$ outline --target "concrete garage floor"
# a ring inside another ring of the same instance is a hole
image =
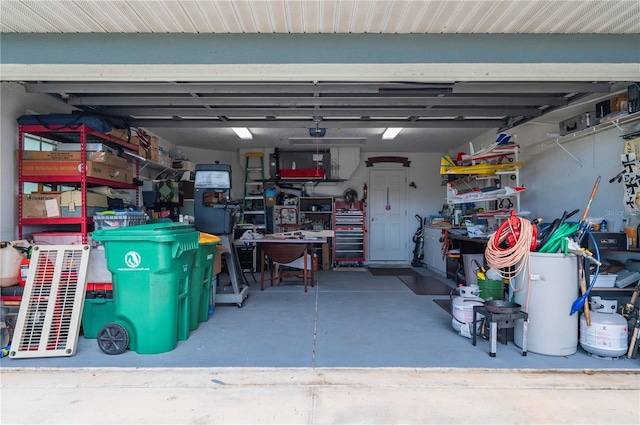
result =
[[[111,357],[100,352],[95,340],[80,337],[75,357],[32,359],[1,359],[2,423],[528,423],[640,423],[640,359],[605,360],[594,358],[581,349],[572,356],[546,356],[529,352],[525,358],[515,344],[498,345],[496,358],[489,357],[489,342],[480,338],[476,347],[452,330],[450,315],[433,301],[447,296],[417,296],[395,276],[373,276],[367,271],[319,271],[317,286],[304,293],[300,282],[292,281],[260,291],[259,284],[251,283],[251,293],[241,309],[234,305],[216,305],[213,315],[171,352],[153,355],[141,355],[131,351]]]

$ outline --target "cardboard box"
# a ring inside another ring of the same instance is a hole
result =
[[[195,168],[196,164],[193,162],[185,160],[175,160],[174,162],[173,160],[172,168],[182,171],[188,171],[195,172]]]
[[[172,181],[156,181],[156,197],[155,201],[161,203],[179,203],[179,186],[178,182]]]
[[[61,213],[62,217],[78,217],[82,216],[82,200],[81,191],[77,190],[62,192],[60,200]],[[107,210],[108,206],[107,196],[102,194],[88,192],[86,193],[87,205],[87,216],[92,217],[95,213]]]
[[[220,273],[221,273],[222,267],[222,257],[223,253],[230,252],[230,250],[226,247],[220,243],[216,246],[216,256],[214,262],[212,275],[214,276]]]
[[[45,176],[49,175],[62,176],[73,176],[79,179],[81,175],[82,164],[78,161],[23,161],[22,165],[23,171],[23,177],[34,176]],[[120,182],[124,182],[127,178],[127,171],[121,168],[99,162],[87,161],[86,166],[86,172],[87,176]]]
[[[34,192],[32,193],[22,195],[22,218],[47,218],[60,217],[60,204],[61,192]]]
[[[330,270],[331,268],[331,258],[329,244],[327,243],[323,243],[322,246],[322,269],[325,270]]]
[[[158,149],[159,147],[159,139],[155,136],[150,136],[150,147]]]
[[[40,160],[63,161],[80,161],[81,153],[76,151],[54,151],[22,151],[22,160]],[[107,152],[97,151],[99,152],[87,152],[86,157],[87,161],[100,162],[122,168],[126,167],[130,164],[126,159]]]
[[[131,136],[129,139],[129,143],[138,146],[140,146],[140,138],[137,136]]]
[[[274,196],[266,196],[265,199],[265,205],[268,206],[275,206],[276,204],[276,197]]]
[[[112,136],[113,137],[126,141],[129,139],[129,129],[112,129],[108,134]]]
[[[158,147],[154,147],[152,146],[147,152],[147,159],[148,159],[154,162],[159,162],[159,149]]]

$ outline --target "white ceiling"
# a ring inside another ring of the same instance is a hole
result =
[[[337,0],[308,1],[304,0],[163,0],[82,1],[2,0],[0,32],[72,33],[318,33],[457,34],[631,34],[640,32],[640,6],[638,0],[624,1],[609,0],[587,1],[504,0],[490,1],[466,0],[459,1]]]
[[[329,80],[301,79],[289,83],[235,78],[233,73],[216,77],[219,82],[185,81],[142,82],[136,76],[110,84],[109,76],[88,73],[81,81],[68,81],[53,74],[49,78],[23,82],[28,92],[47,93],[80,109],[131,117],[133,122],[178,145],[207,148],[215,142],[215,149],[234,150],[244,147],[291,148],[290,139],[310,139],[310,127],[327,128],[323,144],[364,142],[363,151],[442,152],[461,144],[487,131],[509,128],[512,124],[530,120],[596,93],[606,97],[614,82],[600,79],[596,84],[583,75],[574,82],[539,73],[539,81],[529,75],[521,81],[452,81],[443,83],[447,75],[436,81],[400,81],[387,69],[387,80],[366,81],[359,75],[342,74]],[[257,0],[247,1],[48,1],[0,0],[0,32],[5,33],[67,34],[80,33],[106,34],[121,33],[270,34],[640,34],[640,1],[314,1]],[[254,134],[254,141],[242,142],[231,131],[230,126],[248,126]],[[381,141],[382,130],[390,125],[405,128],[393,142]]]

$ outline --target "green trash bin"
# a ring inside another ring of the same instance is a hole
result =
[[[211,281],[217,246],[220,241],[218,236],[205,233],[200,233],[198,249],[194,257],[194,262],[191,271],[191,284],[189,292],[189,330],[193,330],[197,329],[199,322],[204,322],[208,320],[209,303],[211,288]],[[201,314],[204,308],[205,315]]]
[[[141,354],[155,354],[173,350],[179,340],[187,340],[189,332],[188,326],[190,274],[194,256],[198,248],[199,233],[188,223],[152,223],[150,224],[96,231],[91,235],[94,240],[104,243],[107,267],[112,274],[115,322],[103,326],[98,335],[98,345],[106,354],[119,354],[127,348]]]

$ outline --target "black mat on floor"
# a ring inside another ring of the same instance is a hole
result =
[[[420,274],[411,268],[406,267],[404,268],[391,268],[373,267],[369,267],[370,273],[375,276],[420,276]]]
[[[434,299],[433,301],[444,310],[448,313],[451,313],[451,301],[448,297],[447,299]]]
[[[416,273],[418,275],[410,276],[397,276],[404,283],[417,295],[449,295],[453,289],[436,278],[428,276],[423,276]]]

